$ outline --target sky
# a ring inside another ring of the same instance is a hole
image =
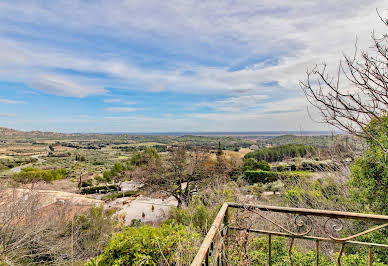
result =
[[[371,45],[371,31],[381,32],[385,29],[377,16],[376,9],[386,17],[388,8],[383,1],[351,0],[300,0],[296,1],[264,0],[155,1],[151,0],[0,0],[0,126],[19,129],[65,132],[175,132],[329,130],[328,126],[314,121],[319,119],[315,110],[310,108],[299,85],[306,77],[306,70],[315,64],[328,63],[330,73],[335,73],[342,54],[352,54],[356,40],[360,48],[368,50]]]

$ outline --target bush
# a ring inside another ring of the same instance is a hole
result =
[[[333,161],[329,160],[322,161],[310,160],[306,160],[302,162],[301,166],[302,170],[309,171],[317,172],[320,171],[334,171],[339,169],[339,168]]]
[[[69,222],[67,229],[66,236],[70,238],[73,226],[74,238],[75,243],[74,245],[75,249],[74,251],[78,258],[88,258],[98,256],[104,250],[110,239],[117,224],[117,220],[114,216],[114,211],[112,210],[105,211],[103,206],[92,207],[87,213],[75,217],[73,225]]]
[[[186,226],[192,226],[201,232],[205,236],[220,208],[213,209],[205,206],[204,204],[197,200],[192,202],[187,208],[178,208],[172,207],[170,211],[170,217],[177,222]]]
[[[248,187],[248,192],[253,195],[259,197],[260,197],[265,190],[262,184],[260,183],[256,183]]]
[[[111,191],[115,191],[119,190],[117,186],[115,185],[110,185],[106,186],[102,186],[86,187],[81,190],[81,194],[92,194],[104,192]]]
[[[127,191],[123,192],[120,192],[112,193],[102,197],[102,200],[107,201],[112,200],[117,198],[128,197],[137,196],[139,195],[139,191]]]
[[[244,175],[247,181],[251,184],[260,182],[261,183],[267,183],[276,181],[278,177],[278,174],[275,172],[258,170],[256,171],[248,170],[244,172]]]
[[[157,228],[151,226],[131,227],[125,228],[122,232],[115,234],[109,244],[105,251],[99,258],[99,265],[177,265],[181,265],[185,262],[191,261],[195,254],[196,248],[200,241],[200,237],[198,233],[182,225],[174,223],[166,223]]]
[[[41,181],[50,182],[57,180],[63,179],[67,177],[67,172],[65,169],[47,170],[38,169],[31,167],[27,167],[22,169],[23,170],[19,173],[15,173],[12,177],[15,181],[22,183],[28,183]]]
[[[259,162],[258,161],[257,167],[258,168],[254,170],[258,170],[269,171],[271,170],[271,165],[267,162],[263,160]]]
[[[270,191],[274,193],[275,195],[277,191],[278,192],[280,192],[281,191],[283,187],[283,183],[279,180],[277,180],[277,181],[265,184],[263,187],[264,190],[266,191]]]
[[[268,260],[268,237],[257,237],[252,240],[252,245],[248,252],[248,256],[252,265],[265,265]],[[273,237],[272,242],[271,257],[272,265],[289,265],[289,254],[288,245],[285,238],[281,237]],[[306,266],[315,265],[316,255],[315,249],[306,252],[302,251],[295,247],[292,251],[292,255],[293,265]],[[368,256],[363,254],[349,254],[351,255],[344,254],[341,259],[342,265],[363,266],[368,264]],[[336,258],[339,254],[335,254],[331,257],[328,257],[321,253],[319,257],[319,265],[333,266],[337,265]],[[228,254],[231,265],[240,265],[242,258],[246,262],[247,257],[241,258],[237,251],[234,250]],[[378,260],[380,259],[374,259],[373,265],[380,266],[385,265]]]
[[[93,186],[93,181],[94,180],[90,179],[86,181],[84,181],[82,182],[81,187],[88,187]]]

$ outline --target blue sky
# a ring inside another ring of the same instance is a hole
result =
[[[382,1],[347,0],[337,1],[302,0],[296,1],[265,0],[217,1],[192,1],[82,0],[36,0],[1,0],[0,5],[0,126],[28,130],[40,130],[70,132],[149,132],[188,131],[257,131],[280,130],[328,130],[327,126],[311,121],[307,111],[308,105],[298,84],[305,76],[306,69],[316,63],[327,62],[334,72],[342,52],[351,52],[357,36],[359,45],[367,50],[370,45],[369,32],[383,30],[376,15],[376,7],[384,14],[387,10]]]

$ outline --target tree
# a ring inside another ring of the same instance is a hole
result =
[[[327,73],[327,64],[316,65],[311,69],[307,71],[307,80],[299,82],[308,100],[320,113],[322,118],[322,122],[327,123],[339,129],[354,135],[367,139],[372,139],[387,153],[387,148],[372,134],[368,130],[364,130],[372,119],[381,122],[382,117],[387,114],[388,106],[388,34],[379,37],[374,33],[370,34],[373,41],[372,53],[366,51],[357,49],[357,45],[353,56],[344,55],[339,64],[337,75],[333,77]],[[380,18],[388,29],[388,23],[380,17]]]
[[[208,153],[197,149],[189,153],[184,145],[180,145],[172,148],[166,161],[165,165],[161,165],[158,171],[149,172],[145,182],[149,185],[154,186],[162,190],[169,195],[174,197],[178,202],[178,207],[185,206],[189,204],[192,194],[198,190],[200,184],[209,177],[211,173]]]
[[[388,116],[384,116],[378,120],[376,119],[372,120],[368,126],[363,130],[368,132],[375,137],[368,142],[369,148],[364,154],[356,159],[351,169],[351,178],[350,182],[351,186],[351,195],[353,200],[361,204],[361,205],[365,210],[387,215],[388,211],[388,155],[383,150],[378,143],[383,144],[385,149],[388,149]],[[379,141],[375,141],[376,138]]]

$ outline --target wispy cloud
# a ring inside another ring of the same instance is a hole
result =
[[[18,114],[4,112],[0,112],[0,117],[16,117],[17,115]]]
[[[104,99],[103,101],[106,103],[119,103],[129,105],[133,105],[137,103],[133,101],[124,101],[121,99],[117,98],[113,98],[111,99]]]
[[[31,82],[31,86],[38,90],[48,93],[63,96],[67,96],[83,98],[84,97],[95,94],[103,94],[107,93],[107,90],[97,87],[86,85],[77,84],[76,82],[67,78],[56,75],[45,75],[37,77]]]
[[[145,120],[139,119],[137,125],[152,122],[143,127],[149,130],[151,126],[173,130],[195,127],[199,129],[225,130],[225,126],[252,128],[272,127],[276,124],[293,127],[292,120],[301,121],[313,127],[305,116],[306,103],[298,85],[300,79],[304,79],[306,68],[316,63],[327,62],[331,70],[335,70],[342,52],[351,53],[357,35],[360,48],[369,49],[369,36],[371,31],[382,32],[386,30],[376,15],[377,7],[386,18],[386,4],[384,0],[315,1],[309,0],[292,1],[274,0],[209,1],[187,0],[183,2],[175,1],[101,1],[61,0],[44,2],[23,0],[18,1],[4,0],[0,2],[0,80],[28,84],[31,89],[42,92],[37,95],[24,95],[27,102],[49,94],[81,99],[87,113],[110,112],[135,112],[142,109],[132,105],[141,102],[143,107],[154,114]],[[163,94],[202,96],[197,98],[188,96],[182,109],[174,97],[165,97],[174,110],[166,110],[158,97]],[[0,94],[0,103],[14,104],[23,102],[8,99],[14,94]],[[109,106],[105,110],[98,104],[103,101]],[[164,112],[173,113],[173,117],[163,116]],[[220,118],[224,124],[215,120]],[[58,105],[58,109],[67,107]]]
[[[25,102],[23,101],[14,100],[8,99],[0,98],[0,103],[7,104],[25,104]]]
[[[107,103],[120,103],[121,101],[121,99],[104,99],[104,102]]]
[[[135,112],[141,110],[142,110],[142,108],[138,108],[122,107],[109,107],[104,109],[106,110],[104,111],[111,112],[122,112],[120,113],[129,112]]]

